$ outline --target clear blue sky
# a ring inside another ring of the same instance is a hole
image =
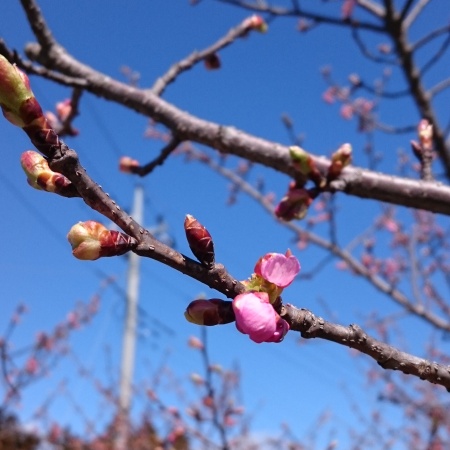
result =
[[[286,19],[271,23],[268,35],[253,34],[221,52],[222,70],[211,72],[199,65],[168,87],[164,98],[200,117],[237,127],[276,142],[290,143],[279,117],[288,112],[305,136],[305,147],[318,154],[329,154],[344,142],[351,142],[355,149],[355,164],[365,166],[362,136],[355,133],[355,123],[339,120],[336,107],[325,105],[320,98],[325,86],[318,69],[331,64],[339,82],[352,72],[379,77],[381,68],[359,58],[347,32],[328,29],[301,36],[295,29],[296,20]],[[3,163],[0,169],[1,206],[4,212],[0,227],[3,238],[0,255],[2,324],[20,301],[28,304],[30,311],[17,333],[17,345],[32,340],[38,330],[48,329],[64,317],[78,300],[87,300],[96,291],[101,280],[97,271],[115,275],[121,288],[125,286],[126,258],[102,259],[95,262],[75,261],[64,236],[77,220],[102,219],[76,199],[65,199],[29,189],[19,164],[20,152],[31,148],[26,135],[5,121],[0,119],[0,145]],[[212,1],[204,1],[195,9],[186,0],[143,2],[80,1],[74,2],[39,1],[55,36],[74,56],[119,80],[121,66],[126,65],[141,73],[140,86],[149,86],[173,63],[195,50],[209,45],[246,17],[249,13]],[[305,433],[324,409],[332,410],[335,430],[355,422],[344,385],[351,391],[356,402],[368,409],[375,401],[375,391],[367,389],[362,359],[355,361],[347,350],[327,342],[311,341],[299,346],[297,336],[291,332],[282,344],[256,345],[230,325],[208,329],[212,359],[230,368],[236,362],[242,370],[242,401],[254,418],[254,430],[263,433],[278,432],[280,422],[288,422],[299,437]],[[163,214],[180,251],[189,254],[183,231],[184,214],[191,213],[207,226],[215,240],[216,258],[241,280],[250,275],[257,258],[266,252],[283,252],[291,246],[305,271],[311,270],[323,255],[314,249],[297,252],[288,232],[276,226],[260,207],[242,195],[235,206],[226,206],[228,184],[204,167],[174,157],[142,182],[146,189],[145,223],[151,228],[157,215]],[[199,335],[199,329],[185,321],[183,314],[186,305],[202,291],[208,296],[217,296],[201,285],[148,259],[142,262],[140,306],[149,314],[141,330],[148,335],[138,343],[136,380],[147,380],[169,349],[169,364],[188,387],[187,374],[201,370],[200,358],[186,346],[188,335]],[[118,157],[125,154],[146,162],[157,154],[162,145],[143,138],[147,119],[118,106],[87,94],[81,100],[81,116],[74,122],[81,135],[66,141],[76,149],[89,173],[125,208],[130,207],[136,179],[117,172]],[[350,275],[335,272],[330,264],[317,279],[295,283],[285,292],[285,300],[328,317],[317,299],[324,299],[342,324],[361,321],[363,314],[373,310],[395,311],[387,299]],[[110,288],[102,299],[101,310],[93,325],[72,337],[73,350],[100,377],[117,379],[117,373],[106,373],[105,344],[110,347],[114,371],[119,365],[124,300],[119,291]],[[25,421],[61,379],[68,379],[70,388],[90,417],[95,417],[99,402],[87,399],[93,387],[73,374],[74,365],[64,361],[46,378],[26,391],[21,412]],[[344,244],[371,224],[371,214],[380,210],[376,203],[340,198],[338,206],[355,212],[340,223],[340,240]],[[9,46],[22,51],[24,43],[33,39],[18,2],[8,2],[0,20],[0,33]],[[32,86],[44,109],[50,110],[71,91],[32,76]],[[385,154],[384,167],[393,173],[397,148],[406,147],[411,136],[386,139],[378,136],[376,147]],[[54,402],[53,412],[63,424],[80,426],[74,410],[63,398]],[[265,175],[267,188],[282,196],[289,180],[284,176],[257,168],[253,176]],[[408,124],[418,116],[406,107],[398,125]],[[421,352],[422,344],[414,341],[408,350]],[[154,321],[153,317],[170,329],[170,334]],[[443,1],[435,5],[448,15]],[[388,107],[383,110],[389,120],[393,116]],[[410,319],[417,331],[422,325]],[[238,163],[232,159],[227,163],[232,167]]]

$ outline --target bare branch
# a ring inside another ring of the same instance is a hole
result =
[[[384,17],[385,13],[385,9],[380,5],[370,0],[357,0],[357,4],[362,8],[376,16],[381,19]]]
[[[311,20],[317,23],[324,23],[344,27],[355,27],[370,30],[379,33],[384,33],[384,28],[380,25],[370,22],[354,20],[352,17],[345,20],[339,17],[329,16],[306,11],[302,8],[295,8],[291,9],[279,7],[272,7],[266,4],[259,4],[255,2],[240,0],[216,0],[218,1],[261,13],[267,13],[276,16],[294,16],[306,19]]]
[[[88,84],[87,90],[97,95],[124,105],[165,125],[181,140],[190,140],[207,145],[223,152],[237,155],[287,174],[294,178],[299,176],[290,163],[289,153],[287,148],[275,143],[249,135],[232,127],[226,127],[200,119],[171,105],[153,94],[111,79],[74,59],[60,47],[53,49],[51,58],[40,54],[40,47],[28,46],[28,52],[55,69],[62,71],[75,78],[85,78]],[[414,207],[444,214],[450,215],[450,188],[439,184],[427,183],[385,175],[357,168],[347,167],[342,173],[341,179],[331,182],[332,191],[340,191],[363,198],[370,198],[406,206]],[[326,158],[314,157],[316,167],[326,173],[330,164]]]
[[[374,359],[383,369],[398,370],[406,374],[412,375],[429,382],[443,386],[450,392],[450,367],[426,360],[401,351],[389,345],[375,339],[366,334],[359,326],[353,324],[346,327],[328,322],[305,309],[298,309],[289,304],[282,305],[281,317],[289,323],[292,330],[299,331],[304,339],[319,338],[331,341],[350,348],[354,348]]]
[[[162,150],[159,156],[155,159],[149,163],[143,166],[139,166],[137,167],[131,168],[132,173],[134,173],[142,177],[147,175],[153,171],[158,165],[162,165],[165,161],[174,151],[178,146],[181,142],[177,138],[173,137],[170,141]]]
[[[419,0],[409,14],[405,17],[404,13],[402,13],[402,18],[404,17],[403,25],[406,31],[408,29],[417,18],[422,11],[430,1],[431,0]],[[408,8],[404,7],[404,12],[407,12]]]
[[[153,93],[159,96],[162,95],[168,84],[172,83],[181,73],[190,69],[199,62],[203,61],[210,56],[215,54],[224,48],[232,44],[235,40],[248,34],[250,30],[248,19],[242,22],[237,26],[233,28],[223,37],[209,47],[201,51],[195,51],[187,57],[173,65],[164,75],[157,80],[151,89]]]
[[[436,38],[442,35],[442,34],[446,34],[450,32],[450,25],[446,25],[442,27],[434,30],[414,43],[412,46],[412,51],[415,52],[419,49],[427,44]]]
[[[441,92],[449,87],[450,87],[450,78],[446,78],[448,79],[443,80],[428,90],[428,94],[431,99]]]

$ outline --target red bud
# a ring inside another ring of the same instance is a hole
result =
[[[192,216],[188,214],[185,219],[184,226],[187,238],[191,251],[200,262],[208,267],[212,267],[215,261],[214,250],[214,245],[211,236],[205,227],[196,219]]]

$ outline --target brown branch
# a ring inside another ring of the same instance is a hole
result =
[[[168,84],[173,83],[175,80],[181,73],[190,69],[196,64],[215,54],[224,48],[232,44],[235,40],[248,34],[250,30],[248,20],[245,20],[237,26],[233,28],[224,36],[212,45],[203,50],[194,52],[182,60],[176,63],[162,76],[156,81],[151,90],[156,95],[161,96]]]
[[[274,16],[291,16],[303,18],[319,23],[323,23],[345,27],[356,27],[362,29],[370,30],[374,32],[383,33],[384,31],[382,26],[371,22],[361,21],[350,18],[345,20],[340,18],[319,14],[304,10],[303,8],[294,8],[292,9],[280,7],[273,7],[264,2],[264,3],[255,2],[240,0],[217,0],[220,2],[230,4],[245,9],[261,13],[267,13]],[[365,3],[369,3],[367,0]]]
[[[373,358],[383,369],[398,370],[406,374],[412,375],[429,382],[443,386],[450,392],[450,366],[446,366],[411,355],[373,338],[368,335],[357,325],[352,324],[347,327],[325,321],[323,318],[315,316],[312,312],[305,309],[298,309],[286,303],[281,310],[281,317],[289,323],[292,330],[300,332],[302,337],[308,339],[319,338],[331,341],[359,351]]]
[[[61,72],[73,78],[86,80],[88,90],[96,95],[117,102],[166,125],[181,140],[191,140],[211,147],[226,153],[230,153],[264,165],[285,173],[293,178],[300,177],[291,165],[287,147],[249,135],[232,127],[226,127],[200,119],[181,110],[151,93],[119,82],[79,62],[72,57],[58,44],[48,53],[43,52],[42,48],[35,44],[27,47],[28,53],[32,58],[37,59],[45,66]],[[348,167],[343,172],[341,179],[332,183],[332,191],[340,191],[363,198],[369,198],[395,204],[407,206],[450,215],[450,188],[436,183],[425,183],[376,173],[358,168]],[[316,167],[325,174],[329,166],[329,159],[314,157]],[[427,102],[424,114],[433,124],[434,114]],[[439,143],[441,139],[440,128],[433,127]],[[21,0],[25,3],[34,3],[33,0]]]
[[[425,7],[430,1],[431,0],[419,0],[412,10],[409,13],[405,18],[403,13],[402,16],[402,20],[404,16],[404,18],[403,25],[404,23],[405,30],[407,30],[417,18]],[[405,8],[404,12],[408,10]]]
[[[288,149],[279,144],[249,135],[232,127],[226,127],[200,119],[181,110],[153,94],[108,78],[104,75],[77,61],[59,47],[51,52],[52,57],[40,53],[40,47],[28,46],[28,53],[39,59],[43,64],[66,73],[73,77],[86,79],[88,85],[87,90],[97,95],[124,105],[165,125],[181,140],[191,140],[217,149],[225,153],[230,153],[267,166],[284,173],[294,178],[299,176],[290,163]],[[331,185],[334,191],[340,191],[363,198],[370,198],[396,204],[413,207],[443,214],[450,215],[450,188],[436,183],[427,183],[385,175],[358,168],[348,167],[343,171],[341,179],[334,181]],[[329,166],[329,162],[326,158],[314,157],[316,167],[325,173]]]
[[[153,171],[158,165],[162,165],[169,156],[175,151],[180,142],[181,141],[174,137],[170,141],[161,151],[159,156],[152,161],[147,164],[143,166],[134,167],[130,168],[131,172],[138,175],[142,177],[147,175]]]

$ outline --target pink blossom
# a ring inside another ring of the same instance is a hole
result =
[[[39,365],[37,361],[34,357],[30,357],[27,361],[25,365],[25,372],[30,375],[34,375],[38,370],[39,369]]]
[[[236,318],[236,326],[238,330],[244,334],[248,334],[251,340],[257,343],[268,342],[279,342],[282,340],[289,329],[289,324],[279,316],[270,303],[268,294],[264,292],[246,292],[235,297],[232,303],[233,308]]]
[[[300,270],[300,266],[299,262],[295,256],[289,252],[285,255],[278,253],[269,253],[260,258],[256,264],[254,269],[255,273],[269,282],[274,284],[279,287],[284,288],[290,285]]]
[[[350,120],[353,116],[353,106],[350,104],[345,104],[341,106],[340,113],[341,117],[342,117],[347,120]]]

